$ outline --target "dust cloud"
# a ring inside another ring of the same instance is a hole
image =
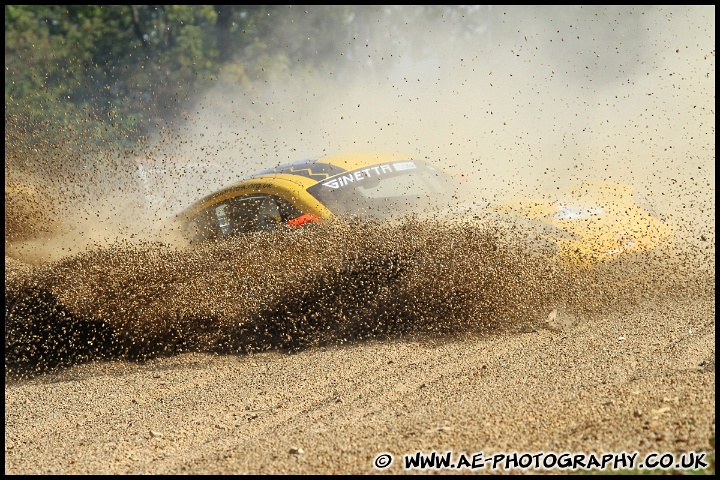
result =
[[[669,264],[656,252],[593,268],[567,268],[554,257],[535,252],[522,241],[522,232],[465,224],[407,220],[394,226],[372,222],[351,228],[338,224],[319,225],[299,232],[286,232],[275,235],[252,234],[198,246],[190,252],[176,250],[162,244],[115,244],[32,269],[19,262],[6,263],[6,375],[25,374],[98,359],[142,360],[185,352],[247,353],[274,349],[293,351],[315,346],[351,343],[368,339],[413,338],[530,331],[546,327],[547,314],[557,307],[587,319],[636,304],[658,295],[677,298],[710,294],[708,277]]]
[[[7,195],[8,180],[18,172],[6,170],[6,250],[6,372],[40,371],[95,359],[142,359],[188,351],[238,352],[274,348],[287,350],[394,336],[481,333],[538,328],[551,309],[561,305],[584,319],[661,295],[714,295],[715,81],[714,7],[651,7],[595,6],[547,8],[483,6],[471,13],[486,16],[469,35],[458,35],[464,15],[406,20],[400,9],[391,25],[370,20],[349,26],[357,30],[354,41],[365,45],[364,55],[345,55],[341,45],[318,70],[253,77],[249,88],[230,87],[220,75],[214,88],[199,94],[180,123],[163,125],[152,139],[131,153],[110,147],[125,183],[118,189],[93,189],[94,183],[55,175],[52,162],[38,173],[44,194],[61,198],[49,211],[62,222],[39,238],[8,237],[8,220],[20,202]],[[412,222],[393,227],[368,225],[352,230],[321,227],[300,234],[238,238],[181,251],[154,233],[157,226],[199,197],[259,169],[331,153],[379,150],[402,151],[469,178],[476,198],[491,201],[560,185],[569,180],[604,179],[637,185],[676,228],[676,242],[663,251],[585,270],[568,269],[514,241],[521,234],[459,224]],[[145,218],[134,205],[145,192],[132,173],[136,157],[159,163],[150,182],[160,205]],[[317,6],[287,13],[303,26],[324,11]]]
[[[367,43],[367,58],[348,60],[341,53],[328,60],[325,70],[256,84],[251,91],[234,92],[221,84],[199,97],[182,128],[192,141],[183,142],[182,156],[194,159],[216,159],[246,174],[262,167],[343,150],[401,150],[430,160],[445,168],[468,173],[487,197],[572,179],[603,178],[646,186],[653,198],[678,205],[684,197],[701,195],[697,201],[709,206],[714,203],[714,189],[708,188],[714,175],[714,31],[712,7],[629,8],[625,7],[578,7],[566,9],[486,7],[486,31],[466,38],[456,38],[457,21],[434,18],[410,25],[376,25],[379,32],[402,30],[401,36],[419,44],[415,57],[412,50],[398,58],[393,49],[398,47],[378,33],[355,37],[357,42]]]

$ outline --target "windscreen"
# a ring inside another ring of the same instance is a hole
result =
[[[426,213],[428,209],[442,204],[443,200],[449,201],[456,188],[456,181],[444,172],[424,162],[413,160],[390,162],[357,169],[337,174],[309,188],[308,192],[330,209],[336,215],[342,217],[362,217],[382,219],[416,213]]]

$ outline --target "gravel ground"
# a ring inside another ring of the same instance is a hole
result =
[[[418,451],[491,454],[516,452],[641,452],[707,452],[715,429],[715,293],[706,296],[656,299],[610,314],[521,333],[470,335],[440,340],[423,338],[312,348],[293,354],[271,352],[241,355],[184,354],[141,363],[117,361],[81,365],[30,379],[5,382],[5,474],[89,474],[378,473],[372,462],[380,453],[394,454],[394,462],[382,472],[403,473],[402,455]]]

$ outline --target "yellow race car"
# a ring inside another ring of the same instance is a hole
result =
[[[637,253],[656,249],[670,242],[673,229],[667,221],[657,214],[642,194],[634,186],[602,181],[582,181],[571,184],[553,187],[552,191],[531,199],[523,198],[491,204],[487,210],[515,220],[520,227],[526,227],[536,246],[546,245],[567,264],[586,265],[601,263],[616,258],[621,254]]]
[[[283,165],[259,172],[237,183],[222,189],[196,202],[178,215],[181,228],[193,242],[243,233],[274,230],[334,219],[356,217],[381,219],[419,212],[432,205],[447,199],[446,195],[455,188],[455,180],[445,172],[427,163],[401,154],[384,153],[340,154]]]
[[[457,178],[426,162],[396,153],[332,154],[331,155],[280,166],[259,172],[199,200],[178,215],[181,230],[191,242],[201,241],[249,232],[272,231],[335,219],[368,218],[385,219],[407,215],[427,215],[431,212],[444,212],[455,216],[472,211],[472,217],[505,223],[510,222],[527,233],[537,245],[549,247],[568,264],[592,264],[614,258],[621,253],[638,252],[659,247],[670,239],[671,228],[649,209],[633,187],[609,182],[586,182],[555,189],[556,194],[535,199],[522,198],[505,202],[491,203],[480,212],[474,207],[468,210],[458,206],[460,185]]]

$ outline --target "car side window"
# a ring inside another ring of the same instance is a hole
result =
[[[287,201],[277,196],[264,194],[251,195],[234,197],[212,206],[198,213],[191,221],[189,225],[191,236],[196,241],[253,232],[270,232],[275,231],[285,225],[288,220],[299,216],[303,213]]]

